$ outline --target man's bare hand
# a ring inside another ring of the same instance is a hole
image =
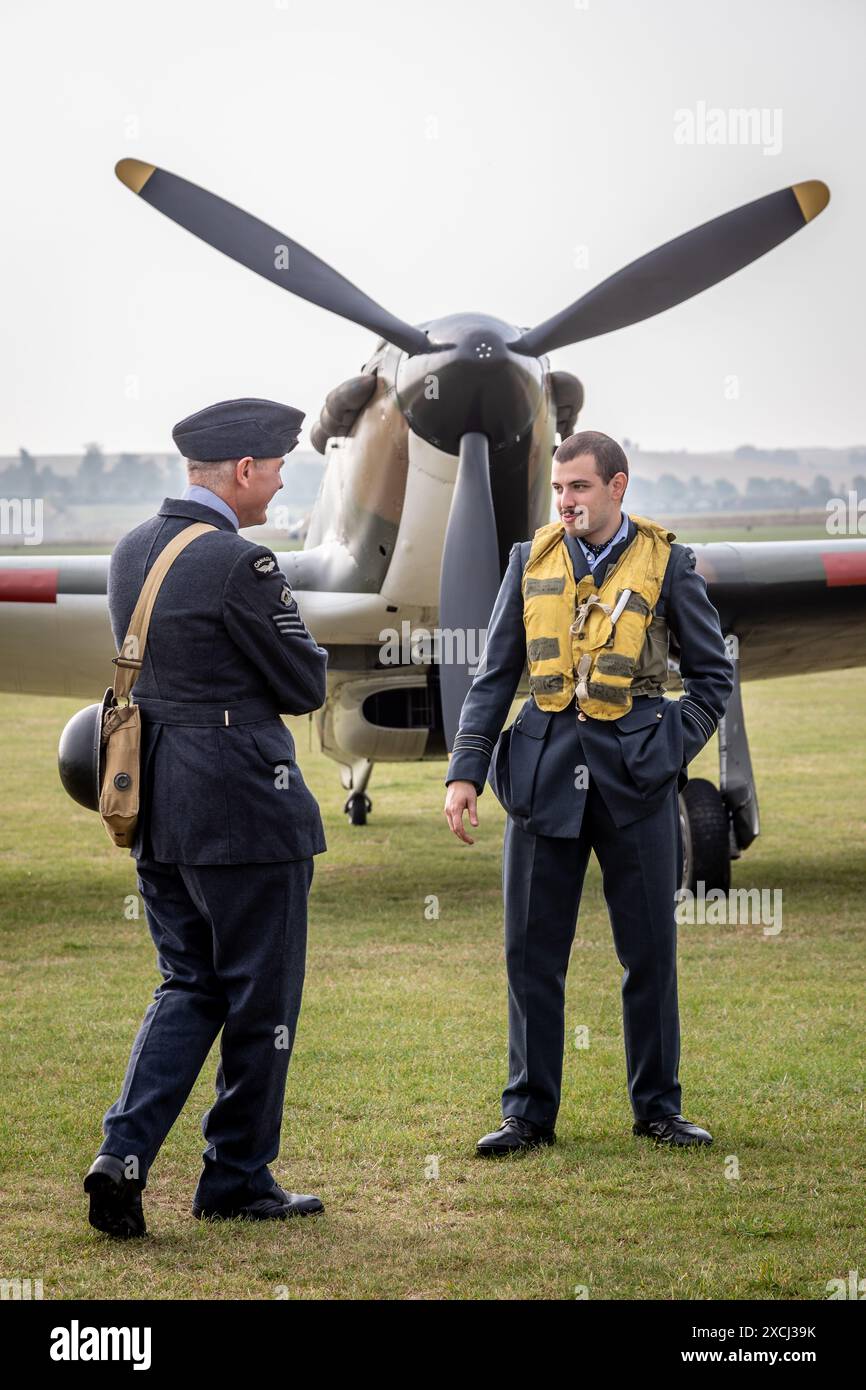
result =
[[[468,811],[471,825],[476,828],[479,823],[477,813],[477,794],[473,782],[457,780],[450,783],[447,789],[444,812],[450,828],[456,836],[469,845],[474,844],[474,840],[465,833],[463,822],[464,813]]]

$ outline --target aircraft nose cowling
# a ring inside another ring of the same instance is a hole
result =
[[[543,399],[543,373],[540,360],[511,352],[506,342],[516,334],[513,328],[498,321],[460,315],[431,325],[427,331],[433,348],[430,353],[402,357],[396,372],[396,392],[399,405],[413,431],[447,453],[458,454],[461,436],[475,431],[488,437],[492,453],[515,442],[530,432]]]

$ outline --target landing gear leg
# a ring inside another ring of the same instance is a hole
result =
[[[349,767],[344,768],[341,774],[344,787],[351,792],[344,806],[344,812],[348,815],[351,825],[366,825],[367,816],[372,808],[372,801],[366,793],[366,789],[374,764],[370,759],[359,759]]]
[[[750,756],[742,702],[737,638],[732,635],[725,639],[734,663],[734,687],[725,714],[719,724],[719,744],[720,788],[731,820],[731,856],[735,858],[753,842],[760,830],[756,788]]]
[[[757,797],[745,726],[740,685],[737,638],[731,634],[725,639],[734,664],[734,687],[724,716],[719,724],[720,789],[706,779],[690,779],[680,797],[680,819],[683,865],[682,886],[695,894],[703,881],[705,894],[716,888],[727,894],[730,888],[730,865],[753,841],[759,833]]]

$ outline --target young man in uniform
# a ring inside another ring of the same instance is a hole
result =
[[[552,482],[559,519],[513,547],[489,625],[485,655],[464,703],[447,773],[445,815],[454,834],[470,845],[463,814],[477,826],[477,802],[490,768],[490,782],[507,811],[503,867],[509,1031],[509,1079],[502,1098],[503,1124],[476,1145],[481,1157],[505,1155],[554,1142],[563,1064],[565,979],[589,853],[594,850],[600,864],[616,952],[624,969],[622,990],[627,1077],[635,1134],[681,1146],[712,1143],[710,1133],[683,1118],[678,1073],[680,1046],[676,969],[675,892],[680,883],[682,856],[678,793],[687,780],[686,766],[713,735],[733,688],[732,663],[693,553],[664,528],[622,511],[629,466],[620,445],[604,434],[585,430],[564,440],[554,454]],[[679,701],[665,700],[669,636],[676,640],[685,694]],[[511,727],[499,736],[528,660],[531,695]]]

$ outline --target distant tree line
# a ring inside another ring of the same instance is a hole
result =
[[[185,463],[179,456],[175,460],[164,461],[136,453],[121,453],[111,468],[99,444],[89,443],[74,473],[59,474],[48,464],[40,464],[27,449],[21,447],[17,463],[0,468],[0,496],[7,498],[41,497],[57,506],[137,503],[158,505],[165,496],[180,496],[187,483]],[[316,496],[323,466],[289,460],[284,464],[282,473],[286,501],[310,505]]]
[[[132,503],[158,505],[165,496],[179,496],[187,484],[185,466],[181,457],[166,461],[135,453],[122,453],[110,468],[100,445],[89,443],[74,473],[58,474],[49,464],[41,465],[26,448],[20,448],[18,462],[0,469],[0,497],[9,498],[41,497],[57,506]],[[709,479],[694,475],[686,481],[667,472],[654,481],[640,476],[640,449],[625,441],[633,451],[633,469],[628,492],[630,507],[643,514],[774,509],[822,509],[830,498],[840,495],[840,487],[823,475],[816,475],[808,485],[786,478],[751,476],[742,491],[724,477]],[[276,499],[308,508],[315,501],[324,466],[317,456],[287,460],[281,471],[286,491]],[[798,463],[796,450],[759,450],[745,444],[733,452],[735,458]],[[866,448],[849,452],[849,463],[854,471],[850,486],[861,498],[866,496]]]
[[[807,486],[785,478],[755,476],[749,477],[742,491],[726,478],[708,480],[694,475],[686,481],[671,474],[662,474],[655,482],[633,474],[630,479],[628,497],[630,504],[639,514],[708,512],[713,511],[749,511],[767,509],[823,509],[828,499],[844,495],[849,486],[861,498],[866,498],[866,474],[854,474],[849,485],[834,484],[824,475],[816,475]]]

